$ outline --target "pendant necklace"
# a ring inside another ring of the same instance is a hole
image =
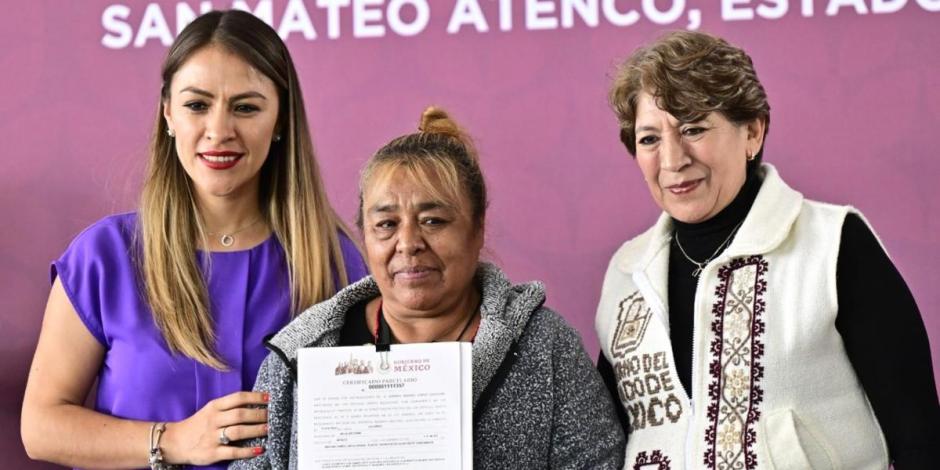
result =
[[[211,236],[219,236],[218,240],[221,245],[225,247],[231,247],[235,242],[235,235],[247,229],[252,227],[262,220],[261,219],[260,216],[250,223],[232,232],[228,233],[210,232],[206,232],[206,235]]]
[[[674,233],[674,237],[677,245],[684,257],[690,262],[696,266],[692,273],[692,278],[698,278],[705,266],[721,253],[730,243],[737,231],[743,223],[743,220],[737,224],[726,239],[720,244],[713,254],[700,263],[689,256],[681,245],[678,232]]]

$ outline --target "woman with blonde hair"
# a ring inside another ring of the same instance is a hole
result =
[[[257,455],[265,449],[234,447],[229,441],[266,435],[266,393],[249,391],[265,354],[264,338],[282,328],[300,308],[329,298],[340,288],[366,274],[360,254],[328,202],[314,156],[297,75],[288,50],[274,30],[250,14],[236,10],[204,14],[185,28],[170,48],[163,66],[159,112],[152,139],[149,166],[138,212],[106,217],[79,234],[52,267],[53,284],[23,403],[22,438],[30,457],[70,466],[105,468],[138,467],[167,468],[175,464],[221,467],[229,460]],[[97,378],[94,411],[81,406]]]
[[[484,178],[469,138],[444,111],[430,107],[423,115],[418,132],[392,139],[369,160],[361,178],[359,221],[371,276],[340,291],[331,299],[311,307],[269,341],[272,352],[260,369],[256,390],[270,391],[269,420],[271,427],[264,455],[232,463],[232,469],[296,468],[298,455],[295,362],[299,348],[378,344],[456,341],[472,342],[473,469],[619,469],[622,465],[624,442],[610,398],[581,343],[578,333],[545,304],[545,287],[539,282],[513,284],[497,266],[480,261],[488,199]],[[414,456],[429,465],[443,456],[423,452]],[[245,442],[246,446],[260,445],[260,438]],[[366,466],[350,456],[349,465]]]

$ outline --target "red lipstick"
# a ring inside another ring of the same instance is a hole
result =
[[[244,154],[239,152],[223,150],[209,150],[197,154],[200,161],[210,168],[216,170],[224,170],[234,167],[240,160]]]

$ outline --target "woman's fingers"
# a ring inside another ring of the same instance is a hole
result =
[[[252,458],[263,454],[265,450],[263,447],[248,447],[226,446],[218,446],[216,453],[217,460],[234,460]]]
[[[218,411],[224,411],[251,405],[266,405],[268,401],[268,394],[263,392],[249,392],[244,391],[232,393],[216,399],[209,403]]]
[[[237,408],[221,412],[217,415],[214,421],[214,425],[219,428],[227,426],[246,424],[258,424],[267,422],[267,409],[261,408]]]
[[[231,441],[238,441],[266,436],[268,432],[267,424],[253,424],[251,425],[234,425],[225,427],[225,436]]]
[[[263,453],[263,449],[222,444],[223,428],[225,438],[229,441],[238,441],[265,436],[267,432],[267,394],[262,392],[237,392],[210,401],[197,413],[182,421],[169,425],[161,443],[167,461],[199,465],[205,465],[224,460],[249,458]]]

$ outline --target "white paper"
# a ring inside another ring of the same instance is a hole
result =
[[[472,469],[472,394],[471,344],[451,342],[392,345],[390,352],[378,353],[374,345],[324,348],[305,348],[298,351],[298,433],[299,465],[302,470],[367,469]]]

